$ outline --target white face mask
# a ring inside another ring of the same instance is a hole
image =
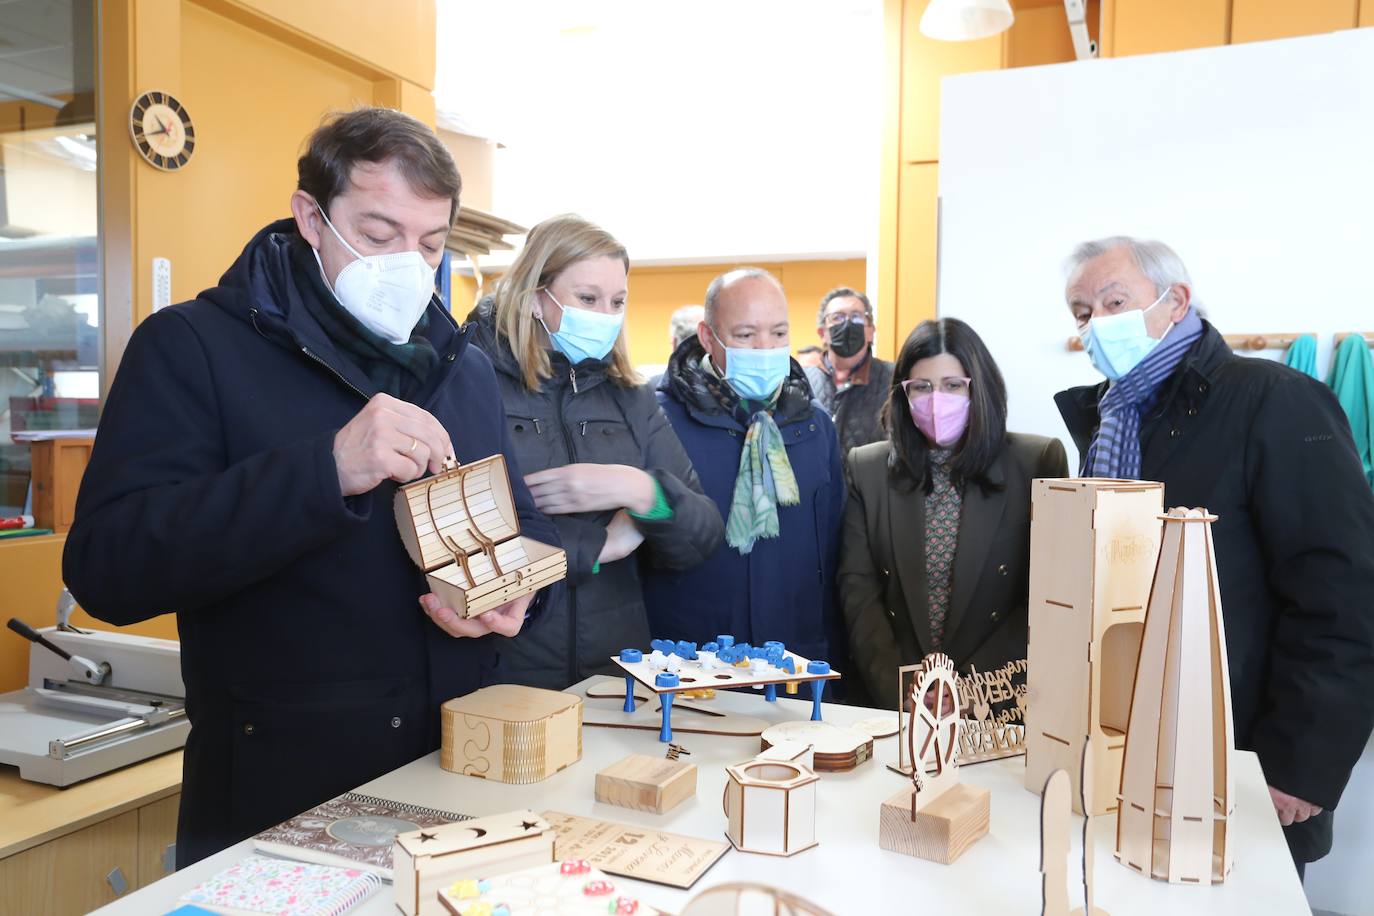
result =
[[[433,295],[435,272],[418,251],[362,256],[343,238],[317,203],[317,207],[326,224],[342,244],[356,259],[343,267],[331,288],[340,305],[368,329],[394,344],[406,343]],[[328,284],[318,250],[314,255]]]

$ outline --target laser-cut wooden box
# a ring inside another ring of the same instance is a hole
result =
[[[446,702],[441,706],[441,767],[450,771],[512,784],[525,784],[540,781],[581,759],[582,699],[572,694],[510,684],[487,687]]]
[[[500,454],[465,465],[454,465],[431,477],[398,488],[393,506],[402,540],[413,561],[426,572],[429,586],[443,603],[464,618],[474,617],[566,577],[566,555],[562,549],[527,538],[520,531],[504,457]]]

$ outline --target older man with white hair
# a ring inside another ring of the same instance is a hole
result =
[[[1115,237],[1081,244],[1070,257],[1066,299],[1092,363],[1108,381],[1059,393],[1055,399],[1083,458],[1083,475],[1161,480],[1168,506],[1203,506],[1219,517],[1213,528],[1225,623],[1237,747],[1257,751],[1299,872],[1331,849],[1333,810],[1374,726],[1374,495],[1364,477],[1347,420],[1329,388],[1274,361],[1237,357],[1198,311],[1190,277],[1180,258],[1164,243]]]

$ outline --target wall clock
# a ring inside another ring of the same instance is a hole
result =
[[[195,131],[189,115],[180,102],[169,94],[159,91],[149,91],[141,94],[131,106],[129,125],[132,139],[141,156],[154,167],[169,171],[177,170],[187,164],[195,149]]]

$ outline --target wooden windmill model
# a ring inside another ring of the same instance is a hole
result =
[[[1234,810],[1231,758],[1234,742],[1225,633],[1210,525],[1217,518],[1200,509],[1172,509],[1164,517],[1163,539],[1145,623],[1129,717],[1122,772],[1116,855],[1125,866],[1157,879],[1189,884],[1222,883],[1233,866],[1233,844],[1228,830]]]
[[[953,661],[943,653],[935,653],[923,659],[908,697],[910,722],[906,735],[913,763],[912,786],[884,801],[880,811],[880,845],[886,849],[948,864],[989,831],[990,791],[961,783],[958,775],[959,727],[960,722],[958,684]]]

